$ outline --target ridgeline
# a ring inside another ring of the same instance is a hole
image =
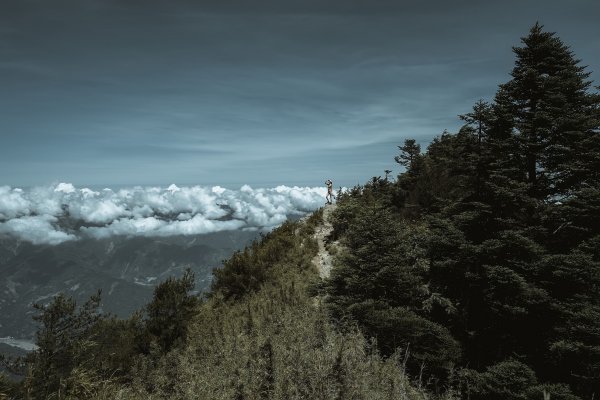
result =
[[[375,177],[364,185],[338,193],[336,207],[329,206],[300,221],[287,222],[224,262],[223,268],[215,270],[211,291],[205,298],[192,295],[193,275],[190,270],[180,279],[170,279],[157,286],[151,304],[124,321],[98,312],[99,296],[79,307],[66,296],[58,296],[47,306],[37,306],[37,350],[24,359],[5,362],[25,378],[19,384],[0,378],[0,398],[49,399],[380,399],[566,400],[593,399],[600,394],[600,99],[585,71],[562,41],[536,24],[515,50],[516,62],[509,81],[501,86],[492,102],[480,101],[461,118],[466,124],[456,133],[445,132],[433,140],[424,153],[415,139],[406,139],[395,160],[406,170],[395,179]]]

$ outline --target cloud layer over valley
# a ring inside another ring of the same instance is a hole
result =
[[[77,188],[67,182],[52,186],[24,189],[0,186],[0,236],[11,236],[37,244],[56,244],[81,238],[106,238],[114,235],[137,236],[158,236],[191,235],[238,229],[270,229],[282,223],[290,216],[298,216],[314,210],[323,205],[326,188],[294,187],[281,186],[267,189],[255,189],[246,185],[237,190],[226,189],[218,186],[210,187],[195,186],[189,187],[179,187],[172,185],[167,188],[153,187],[137,187],[117,190],[105,189],[97,191],[86,188]]]

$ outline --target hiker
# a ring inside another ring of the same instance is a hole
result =
[[[327,187],[327,191],[326,200],[327,200],[326,204],[332,204],[333,196],[333,184],[331,180],[329,179],[328,178],[325,182],[325,183]]]

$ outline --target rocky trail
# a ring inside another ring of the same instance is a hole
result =
[[[333,257],[327,249],[326,244],[326,240],[329,235],[333,231],[333,227],[329,220],[331,214],[337,206],[334,204],[324,206],[323,215],[323,224],[318,227],[315,232],[314,237],[317,240],[319,249],[318,254],[313,258],[313,262],[318,269],[320,277],[323,279],[329,278],[331,271]]]

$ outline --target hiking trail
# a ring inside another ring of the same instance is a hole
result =
[[[316,229],[313,237],[317,240],[319,249],[317,254],[312,261],[317,268],[320,276],[323,279],[329,278],[331,272],[333,257],[327,249],[326,244],[326,240],[329,235],[333,231],[333,227],[329,220],[331,213],[335,210],[336,206],[334,203],[329,205],[325,205],[323,211],[323,223],[319,226]],[[332,244],[337,245],[337,241]]]

